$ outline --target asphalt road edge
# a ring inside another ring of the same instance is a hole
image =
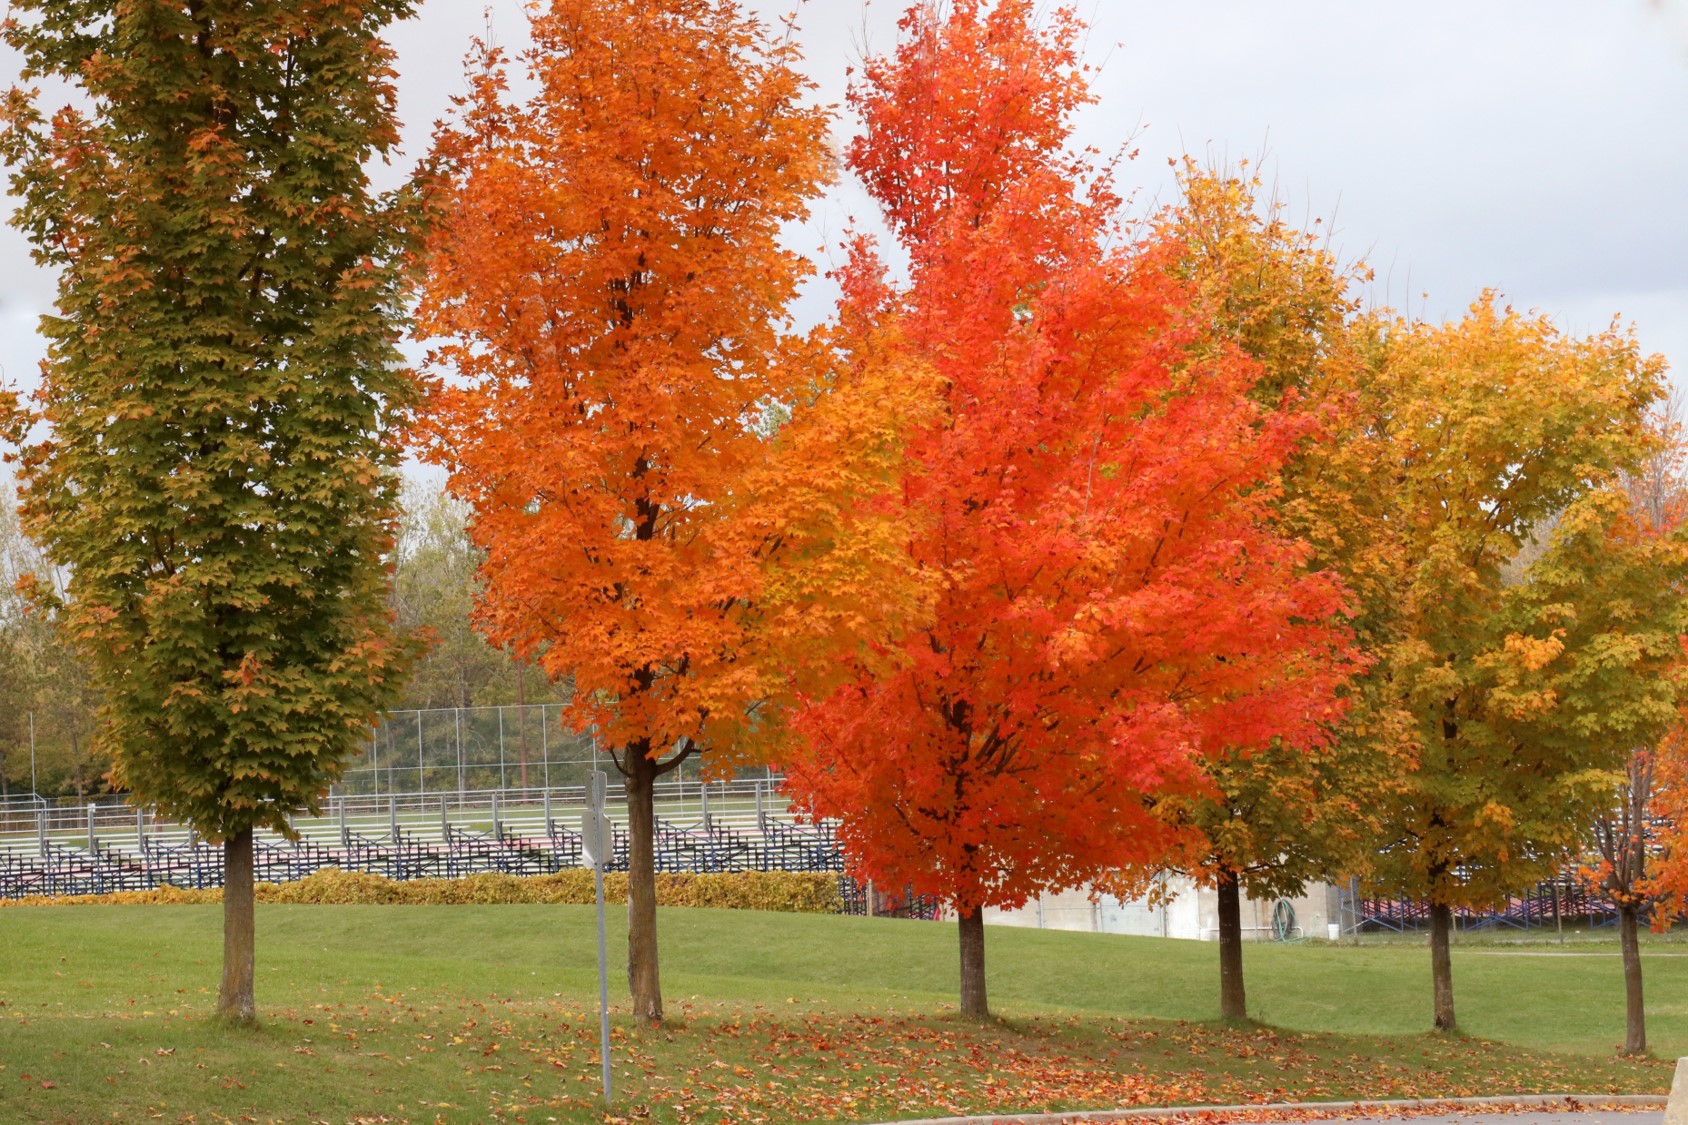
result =
[[[1210,1115],[1257,1113],[1300,1113],[1324,1115],[1346,1112],[1388,1109],[1432,1110],[1442,1108],[1453,1110],[1510,1107],[1580,1111],[1601,1107],[1664,1109],[1669,1099],[1664,1095],[1556,1094],[1452,1098],[1375,1100],[1168,1107],[1024,1114],[1001,1114],[901,1120],[880,1125],[1098,1125],[1149,1118],[1172,1119]]]

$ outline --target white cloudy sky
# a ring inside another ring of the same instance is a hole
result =
[[[1500,287],[1515,305],[1549,312],[1574,331],[1598,331],[1616,314],[1634,323],[1643,346],[1671,358],[1679,384],[1688,379],[1688,0],[1423,0],[1370,3],[1333,0],[1078,0],[1092,26],[1089,57],[1102,65],[1095,105],[1081,122],[1080,140],[1112,151],[1135,134],[1140,156],[1123,171],[1141,206],[1168,191],[1168,157],[1187,152],[1223,160],[1264,155],[1264,169],[1299,216],[1334,216],[1335,244],[1347,256],[1364,256],[1377,271],[1375,299],[1432,316],[1456,315],[1483,287]],[[469,38],[490,23],[497,41],[519,48],[525,27],[521,0],[426,0],[418,17],[396,29],[408,162],[425,147],[430,126],[462,86],[460,62]],[[891,45],[900,0],[806,0],[798,15],[809,66],[825,101],[841,102],[847,65]],[[34,318],[51,305],[53,280],[29,263],[22,238],[9,230],[0,235],[0,369],[8,382],[28,382],[40,353]],[[807,251],[835,242],[850,218],[869,210],[860,191],[844,183],[793,242]],[[800,0],[748,0],[770,17],[797,7]],[[0,72],[15,73],[16,59],[0,51]],[[825,305],[817,293],[803,312],[813,318]]]

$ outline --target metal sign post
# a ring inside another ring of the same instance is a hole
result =
[[[581,835],[584,861],[594,871],[596,892],[602,1077],[605,1105],[612,1102],[607,975],[607,955],[605,917],[604,872],[613,851],[613,832],[608,818],[603,811],[608,777],[604,772],[593,770],[587,789],[587,807],[582,816]]]

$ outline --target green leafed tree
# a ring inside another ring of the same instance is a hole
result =
[[[412,8],[408,0],[185,0],[181,3],[15,0],[4,37],[26,59],[25,79],[61,79],[80,93],[74,105],[50,113],[34,90],[8,94],[0,139],[21,204],[14,220],[60,277],[56,312],[41,323],[49,346],[38,403],[45,434],[24,451],[22,496],[26,527],[68,572],[63,612],[105,697],[99,732],[132,796],[222,842],[226,864],[224,968],[217,1010],[237,1023],[254,1020],[253,829],[287,830],[296,811],[313,811],[400,682],[407,651],[394,629],[386,595],[397,483],[393,424],[411,394],[394,349],[404,291],[402,202],[373,194],[364,167],[396,143],[390,51],[379,33]]]
[[[415,662],[398,706],[422,709],[558,702],[559,694],[540,668],[490,644],[474,626],[475,600],[482,587],[477,571],[484,556],[468,535],[469,506],[424,481],[406,483],[402,498],[403,514],[395,552],[394,605],[400,629],[419,637],[426,649]]]
[[[1396,321],[1377,325],[1373,414],[1390,452],[1376,479],[1396,544],[1393,615],[1370,679],[1411,718],[1416,764],[1377,804],[1387,830],[1374,862],[1374,881],[1387,892],[1429,901],[1435,1025],[1455,1027],[1449,944],[1455,907],[1488,907],[1558,871],[1598,815],[1611,812],[1613,777],[1636,747],[1657,744],[1683,700],[1681,583],[1688,574],[1688,540],[1680,533],[1644,534],[1624,485],[1659,447],[1648,413],[1663,392],[1663,362],[1640,354],[1633,338],[1615,331],[1588,338],[1568,337],[1544,319],[1497,307],[1491,295],[1460,320],[1440,325]]]
[[[46,796],[73,794],[81,798],[105,789],[111,762],[93,738],[98,697],[63,614],[54,610],[66,576],[22,530],[10,481],[0,487],[0,801],[16,790],[31,790]]]

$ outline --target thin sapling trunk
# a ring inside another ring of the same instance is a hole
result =
[[[960,1000],[961,1014],[968,1018],[982,1020],[989,1018],[985,971],[985,933],[982,908],[974,907],[969,911],[958,910],[958,926],[960,950]]]
[[[1434,1025],[1438,1030],[1451,1031],[1456,1027],[1451,969],[1451,954],[1452,908],[1445,904],[1433,903],[1430,910],[1431,930],[1430,937],[1433,986],[1433,998]]]
[[[658,956],[654,849],[654,786],[660,767],[649,758],[643,745],[630,746],[624,757],[629,826],[628,909],[629,913],[628,978],[636,1017],[656,1024],[664,1019]]]
[[[1222,1021],[1243,1021],[1247,1018],[1243,963],[1241,915],[1241,889],[1235,871],[1223,870],[1216,881],[1220,970],[1220,1012]]]
[[[236,1024],[249,1025],[256,1023],[254,986],[255,970],[254,846],[253,829],[247,828],[228,837],[224,843],[224,962],[217,1006],[218,1015]]]

